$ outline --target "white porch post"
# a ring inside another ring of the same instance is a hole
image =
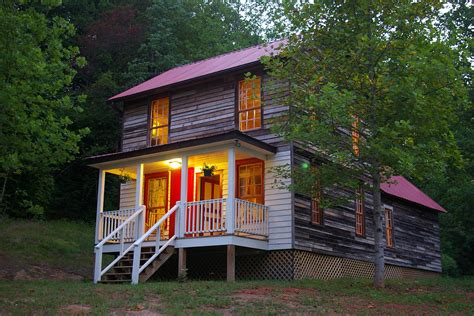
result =
[[[140,162],[137,166],[136,175],[136,187],[135,204],[135,208],[137,209],[143,205],[143,201],[144,181],[144,164]],[[137,221],[137,226],[136,236],[137,240],[144,232],[145,222],[145,214],[142,213],[138,216]]]
[[[177,237],[184,237],[185,227],[185,220],[186,222],[185,216],[187,199],[188,177],[188,155],[184,154],[181,158],[182,159],[181,174],[180,202],[179,213],[178,219],[179,227],[175,227],[178,228]]]
[[[228,149],[228,182],[228,189],[226,209],[226,213],[227,233],[232,235],[234,232],[234,225],[235,213],[234,215],[235,207],[235,158],[236,154],[234,145]]]
[[[101,222],[101,213],[103,212],[104,200],[105,181],[105,177],[106,175],[105,170],[99,168],[98,185],[97,210],[96,217],[95,243],[97,244],[99,242],[99,238],[105,236],[102,236],[102,226],[100,222]]]

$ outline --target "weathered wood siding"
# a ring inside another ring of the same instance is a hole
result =
[[[373,261],[373,199],[370,192],[365,192],[365,227],[366,235],[362,237],[355,235],[355,193],[348,190],[336,193],[352,199],[347,205],[324,209],[323,225],[315,225],[311,223],[310,198],[297,194],[295,196],[295,248],[325,254],[366,261]],[[383,202],[393,207],[393,232],[394,247],[386,250],[386,262],[390,264],[433,271],[441,271],[438,217],[436,212],[411,205],[407,202],[390,200],[384,197]],[[304,157],[297,152],[294,156],[293,164],[298,164],[304,161]]]
[[[176,91],[171,94],[171,107],[170,142],[176,142],[204,137],[223,133],[234,129],[235,97],[235,81],[230,78],[225,78],[221,80],[216,81],[184,90],[180,90]]]
[[[129,151],[147,147],[148,118],[148,109],[149,105],[147,100],[142,100],[134,103],[124,105],[123,118],[122,150],[123,151]]]

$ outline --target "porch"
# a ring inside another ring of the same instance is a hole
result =
[[[100,282],[105,274],[116,269],[120,262],[128,258],[131,262],[130,271],[132,283],[138,283],[147,269],[155,265],[167,250],[174,249],[179,250],[179,270],[185,272],[185,249],[193,247],[228,246],[228,264],[231,271],[235,260],[235,246],[264,250],[268,249],[269,223],[269,207],[264,204],[264,176],[265,161],[272,153],[242,142],[234,141],[226,144],[211,144],[198,149],[186,149],[172,153],[168,152],[161,154],[124,161],[113,161],[97,165],[99,172],[95,254],[96,258],[94,282]],[[112,211],[103,211],[106,174],[118,175],[128,181],[122,185],[121,192],[120,209]],[[102,256],[105,252],[118,254],[114,260],[104,267]],[[149,255],[145,261],[140,251],[146,248]],[[233,280],[232,270],[227,278]]]

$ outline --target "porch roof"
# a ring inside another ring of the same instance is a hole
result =
[[[88,165],[93,166],[97,164],[132,158],[160,153],[165,153],[183,149],[191,149],[195,147],[201,147],[206,145],[224,143],[229,143],[236,141],[255,147],[269,154],[273,154],[277,152],[277,148],[274,146],[249,136],[239,131],[235,130],[230,132],[194,139],[145,148],[129,151],[112,153],[94,156],[86,158],[85,160]]]

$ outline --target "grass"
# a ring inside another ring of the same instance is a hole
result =
[[[369,279],[357,279],[282,281],[240,281],[233,283],[210,281],[166,282],[151,282],[135,286],[127,285],[93,285],[90,278],[93,262],[93,227],[87,224],[64,221],[23,221],[7,219],[0,222],[0,280],[6,269],[12,275],[0,281],[0,315],[92,314],[96,315],[140,313],[161,313],[169,315],[195,314],[202,315],[225,314],[259,315],[286,314],[360,314],[364,315],[435,314],[474,314],[474,278],[461,279],[443,278],[420,280],[390,280],[384,290],[374,290]],[[82,282],[48,277],[42,280],[13,280],[13,276],[19,268],[35,264],[46,270],[50,267],[88,276]]]
[[[57,221],[38,221],[16,220],[5,218],[0,219],[0,254],[8,258],[14,258],[16,263],[23,264],[34,263],[47,265],[53,268],[63,269],[67,271],[74,271],[83,275],[89,275],[92,270],[93,260],[94,227],[90,224],[79,222],[61,220]]]
[[[386,289],[380,290],[373,289],[369,280],[345,279],[326,281],[307,280],[301,281],[245,281],[230,283],[213,281],[167,282],[146,283],[137,286],[127,285],[94,285],[89,281],[0,281],[0,310],[4,315],[47,314],[54,314],[70,312],[69,307],[84,308],[87,313],[98,314],[126,314],[132,311],[159,312],[171,315],[194,314],[277,314],[298,313],[387,314],[474,314],[474,279],[460,279],[440,278],[431,280],[409,281],[388,281]]]

